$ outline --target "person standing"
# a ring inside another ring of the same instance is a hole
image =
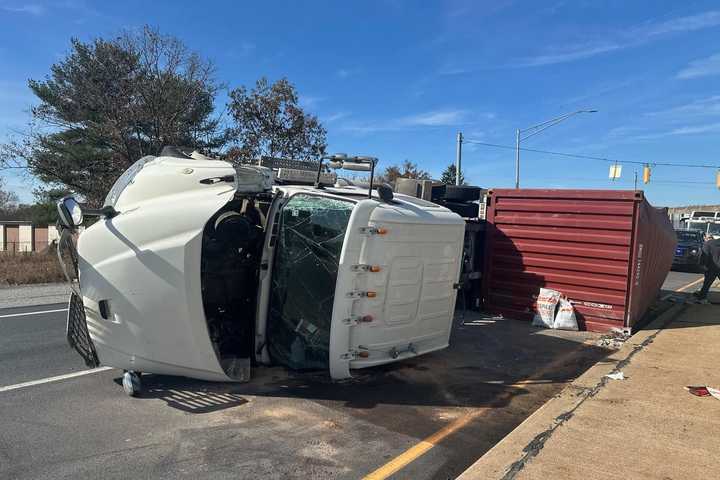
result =
[[[700,290],[693,293],[693,296],[699,300],[706,300],[709,289],[716,278],[720,278],[720,239],[709,240],[704,243],[702,249],[702,255],[701,259],[702,263],[705,268],[705,275],[703,284]]]

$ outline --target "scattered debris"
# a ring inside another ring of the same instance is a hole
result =
[[[488,325],[504,319],[502,315],[498,314],[484,313],[481,312],[473,316],[473,318],[466,320],[463,319],[462,326],[477,326]]]
[[[621,371],[613,373],[611,373],[604,376],[607,377],[613,380],[624,380],[627,378],[623,375],[625,374]]]
[[[711,396],[719,400],[720,400],[720,389],[716,389],[711,387],[705,386],[686,386],[685,389],[691,394],[700,397],[704,397]]]
[[[631,335],[619,330],[614,330],[604,335],[597,340],[596,344],[598,347],[616,350],[620,349],[624,343]]]

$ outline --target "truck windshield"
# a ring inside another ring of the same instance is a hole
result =
[[[702,233],[695,231],[676,231],[678,241],[685,242],[693,242],[702,241]]]
[[[690,230],[697,230],[701,231],[705,234],[707,232],[708,224],[707,222],[688,222],[688,224],[687,228]]]
[[[329,338],[338,264],[346,230],[354,202],[307,194],[295,194],[282,209],[273,269],[268,320],[268,350],[274,361],[294,369],[328,369]]]

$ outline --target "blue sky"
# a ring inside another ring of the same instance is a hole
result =
[[[27,88],[28,78],[42,78],[68,50],[70,36],[86,40],[149,24],[181,39],[192,49],[216,62],[218,78],[232,87],[251,84],[260,76],[276,79],[285,76],[298,87],[305,109],[319,116],[328,131],[329,151],[378,156],[384,166],[409,159],[437,176],[454,159],[456,131],[470,139],[506,145],[514,144],[515,131],[575,109],[592,108],[600,112],[577,116],[528,140],[525,147],[653,163],[720,164],[720,3],[708,1],[451,1],[201,2],[86,2],[73,0],[47,3],[0,0],[0,139],[23,128],[33,99]],[[608,181],[608,163],[557,157],[527,152],[522,155],[521,186],[556,188],[632,188],[634,165],[625,164],[620,181]],[[644,189],[653,204],[720,203],[714,170],[658,167]],[[486,187],[510,187],[514,181],[514,152],[466,143],[463,165],[468,181]],[[8,182],[27,202],[33,182],[4,173]]]

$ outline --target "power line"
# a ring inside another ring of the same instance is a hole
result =
[[[661,166],[699,168],[705,168],[716,169],[720,168],[718,165],[698,164],[661,163],[653,162],[646,162],[614,159],[603,157],[565,153],[520,147],[520,150],[530,152],[546,154],[573,158],[594,160],[607,162],[615,164],[621,164],[619,163],[630,164]],[[505,149],[516,150],[515,146],[502,145],[468,139],[463,139],[463,143],[470,143],[490,147]]]

